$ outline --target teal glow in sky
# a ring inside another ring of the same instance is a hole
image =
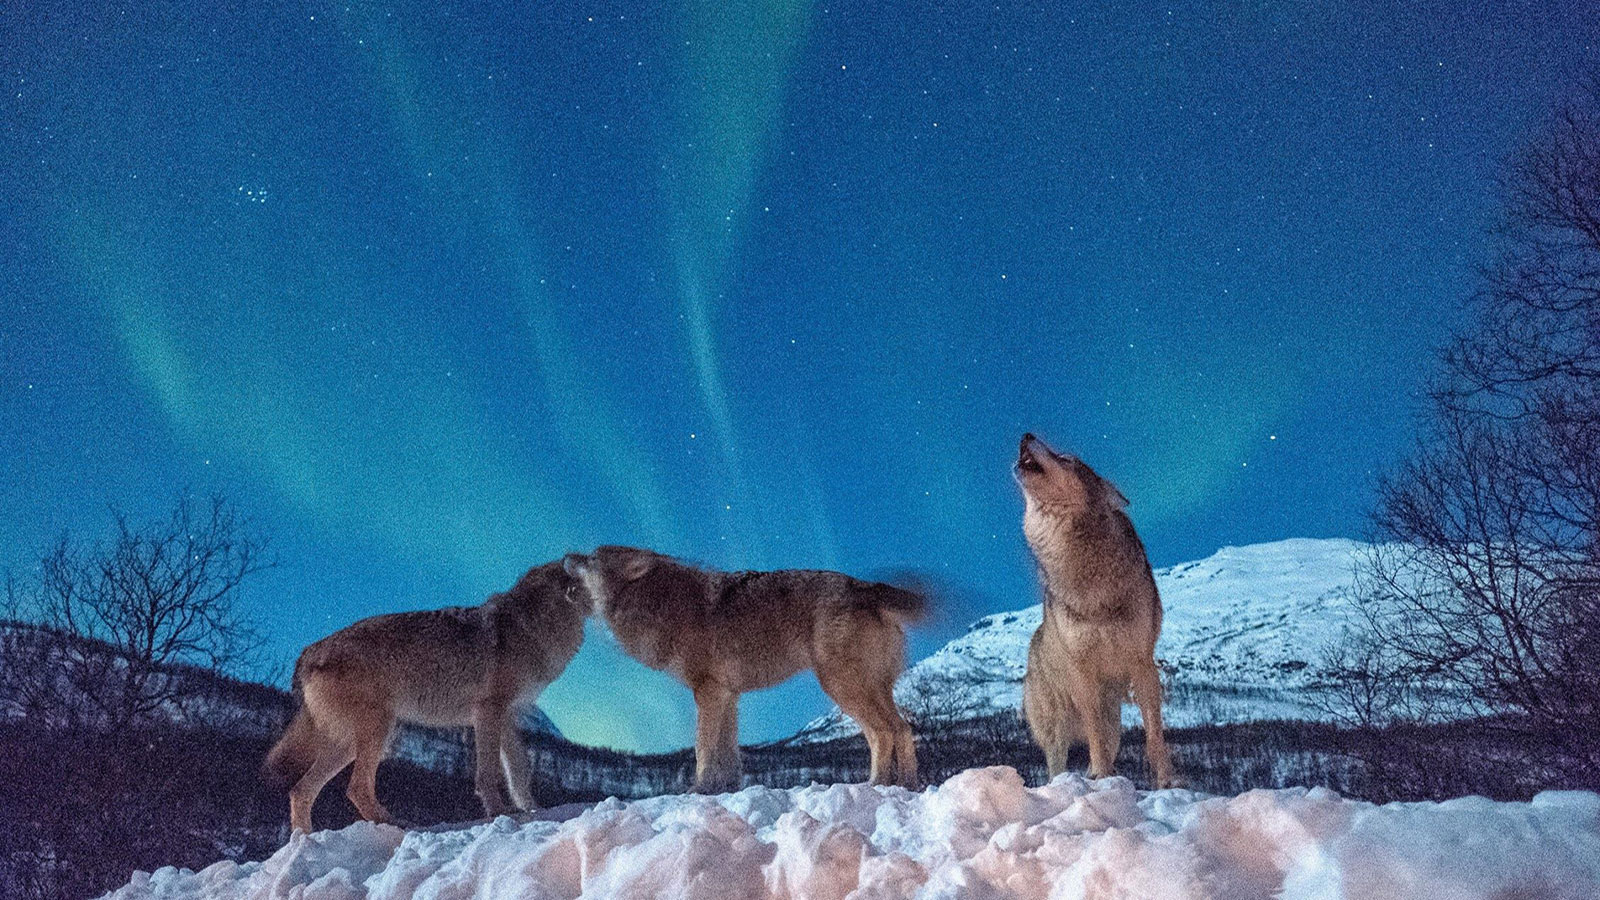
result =
[[[1158,565],[1282,536],[1360,535],[1373,474],[1405,446],[1414,393],[1488,246],[1498,167],[1583,73],[1600,70],[1600,15],[1584,3],[1468,4],[826,4],[788,0],[639,4],[180,4],[50,4],[0,8],[0,476],[0,564],[21,570],[60,530],[103,528],[106,504],[157,515],[181,489],[227,491],[272,534],[283,565],[251,585],[247,606],[271,636],[280,680],[301,645],[366,614],[477,602],[538,562],[601,543],[638,543],[724,567],[828,566],[863,575],[919,567],[955,588],[937,619],[914,634],[913,652],[927,652],[983,614],[1036,600],[1009,464],[1024,429],[1076,451],[1119,484]],[[689,692],[622,656],[597,629],[544,705],[571,738],[631,748],[670,749],[693,740]],[[743,701],[744,739],[777,738],[827,708],[807,676]]]

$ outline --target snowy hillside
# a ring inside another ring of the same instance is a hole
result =
[[[1345,539],[1293,539],[1224,549],[1205,559],[1154,570],[1165,611],[1157,655],[1167,673],[1166,722],[1172,726],[1246,721],[1271,718],[1316,719],[1322,715],[1306,696],[1324,647],[1338,636],[1349,612],[1356,554],[1364,545]],[[1019,610],[987,616],[974,623],[968,632],[910,668],[896,689],[897,698],[913,713],[924,711],[965,716],[1018,708],[1029,640],[1042,619],[1038,604]],[[836,711],[810,724],[800,737],[824,739],[855,731]],[[1123,707],[1126,724],[1137,723],[1137,709],[1130,704]]]
[[[1122,777],[1093,782],[1068,774],[1039,789],[1027,789],[1014,769],[971,769],[921,793],[857,784],[775,790],[758,786],[722,796],[677,795],[548,810],[521,824],[507,818],[456,830],[407,831],[362,823],[337,831],[298,836],[264,862],[219,862],[197,873],[169,868],[135,877],[109,896],[115,900],[223,900],[295,897],[329,900],[493,897],[852,898],[1141,898],[1241,900],[1420,897],[1466,900],[1516,897],[1567,900],[1600,896],[1600,796],[1585,792],[1547,792],[1526,803],[1501,803],[1475,797],[1444,802],[1369,805],[1319,789],[1260,790],[1233,797],[1210,797],[1181,789],[1139,793]]]

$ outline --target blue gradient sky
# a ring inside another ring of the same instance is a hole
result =
[[[1157,565],[1202,556],[1223,544],[1360,533],[1374,473],[1405,447],[1413,396],[1487,249],[1498,166],[1582,73],[1600,70],[1600,15],[1588,4],[1195,3],[977,4],[759,2],[462,4],[44,3],[0,7],[0,563],[20,573],[61,529],[103,530],[107,504],[153,516],[182,489],[227,491],[273,535],[282,566],[250,584],[245,606],[269,634],[280,679],[299,646],[357,618],[384,611],[476,602],[533,564],[602,542],[638,543],[730,568],[829,566],[860,574],[919,566],[955,587],[949,607],[913,638],[923,654],[986,612],[1035,602],[1009,463],[1025,428],[1078,452],[1121,486]],[[656,750],[692,741],[689,692],[625,659],[597,632],[544,705],[576,740]],[[745,740],[779,737],[826,708],[808,676],[743,701]]]

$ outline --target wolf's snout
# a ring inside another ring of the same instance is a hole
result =
[[[1031,445],[1038,439],[1029,431],[1023,435],[1020,443],[1017,464],[1018,469],[1030,471],[1037,471],[1041,468],[1034,455]]]

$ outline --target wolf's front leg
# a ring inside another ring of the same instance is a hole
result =
[[[708,683],[694,689],[697,711],[696,778],[693,791],[700,793],[721,793],[738,789],[741,771],[737,738],[737,692],[720,684]]]
[[[511,813],[515,811],[507,801],[505,795],[505,774],[502,768],[501,745],[509,719],[508,704],[495,697],[477,703],[474,709],[475,790],[484,806],[486,814],[490,818]]]
[[[1179,786],[1180,782],[1174,770],[1169,749],[1164,737],[1162,711],[1162,690],[1158,671],[1153,664],[1147,669],[1142,670],[1134,677],[1133,684],[1135,699],[1140,709],[1146,734],[1146,757],[1151,767],[1155,788],[1165,788]]]
[[[1023,682],[1023,717],[1031,734],[1044,753],[1048,778],[1052,779],[1066,771],[1069,748],[1073,742],[1083,740],[1082,729],[1078,715],[1068,698],[1050,680],[1052,676],[1033,666],[1030,656],[1030,665]]]
[[[1115,774],[1115,742],[1119,736],[1116,731],[1120,726],[1120,722],[1107,722],[1103,714],[1104,700],[1103,689],[1092,672],[1074,671],[1067,677],[1066,694],[1084,730],[1090,756],[1089,777],[1099,779]]]
[[[508,716],[501,741],[500,753],[507,777],[510,796],[513,803],[523,811],[531,810],[537,807],[531,792],[532,773],[526,747],[514,716]]]

